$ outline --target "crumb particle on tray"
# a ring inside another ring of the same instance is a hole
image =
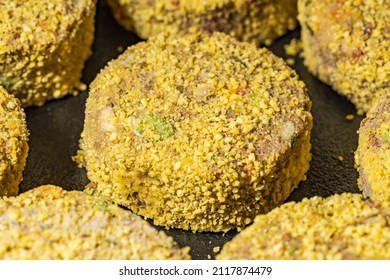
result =
[[[213,247],[213,251],[214,253],[218,253],[220,250],[220,246],[215,246],[217,247]]]
[[[285,45],[284,44],[284,49],[286,54],[291,56],[295,56],[299,54],[301,52],[302,48],[302,44],[301,40],[295,38],[290,41],[290,42]]]
[[[295,59],[293,58],[287,58],[286,61],[288,65],[293,66],[295,63]]]
[[[353,114],[349,114],[345,116],[345,120],[350,121],[354,120],[355,116]]]

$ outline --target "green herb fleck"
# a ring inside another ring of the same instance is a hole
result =
[[[134,120],[134,130],[135,134],[144,138],[151,140],[162,140],[167,138],[172,135],[173,135],[174,131],[173,127],[167,119],[151,114],[143,114]]]
[[[315,32],[314,31],[310,26],[309,24],[306,24],[306,26],[309,32],[310,36],[314,36]]]
[[[22,79],[18,76],[10,77],[5,77],[0,75],[0,86],[2,86],[7,89],[8,89],[12,88],[15,84],[21,80]]]
[[[296,142],[298,138],[298,133],[296,132],[294,132],[290,140],[291,146],[291,147],[294,146],[294,145]]]
[[[390,143],[390,131],[386,133],[385,133],[383,137],[383,138],[386,142]]]
[[[247,67],[247,64],[241,59],[236,56],[232,56],[232,59],[235,60],[235,61],[240,63],[241,64],[245,67]]]
[[[288,250],[287,250],[290,255],[293,255],[297,250],[297,248],[293,247],[289,247]]]
[[[108,208],[107,209],[108,204],[106,202],[102,201],[98,201],[94,203],[94,207],[95,207],[99,210],[104,213],[109,213]]]
[[[263,104],[264,102],[262,98],[261,98],[259,94],[253,93],[248,95],[248,103],[253,106],[256,107],[260,108],[265,104]]]

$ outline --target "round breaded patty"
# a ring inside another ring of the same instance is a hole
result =
[[[257,44],[264,43],[269,44],[278,37],[295,28],[297,24],[297,0],[202,0],[198,1],[186,0],[159,0],[151,1],[129,0],[108,0],[114,15],[118,22],[127,29],[136,33],[142,38],[146,39],[162,32],[167,32],[173,35],[183,35],[189,32],[199,31],[202,32],[213,32],[215,31],[224,32],[242,40],[253,42]]]
[[[258,49],[254,44],[242,43],[222,32],[211,35],[193,34],[178,38],[161,35],[131,47],[117,59],[110,62],[92,83],[89,97],[86,104],[86,113],[78,160],[86,166],[88,178],[95,183],[97,192],[147,218],[153,218],[154,224],[198,231],[226,231],[232,228],[241,228],[250,223],[257,214],[266,212],[283,202],[305,176],[310,160],[310,133],[312,125],[311,104],[304,84],[286,64],[266,49]]]
[[[91,47],[93,40],[96,0],[55,0],[51,1],[33,0],[4,0],[0,4],[0,85],[6,88],[9,93],[13,94],[20,99],[23,107],[35,105],[43,105],[46,100],[62,97],[67,94],[77,94],[78,90],[85,90],[85,85],[80,81],[84,64],[91,54]]]
[[[305,198],[299,203],[292,202],[284,204],[265,215],[259,215],[253,224],[240,233],[224,246],[217,259],[303,259],[307,260],[354,259],[390,259],[390,210],[380,207],[370,200],[364,200],[361,194],[344,193],[326,198],[317,197]]]
[[[376,101],[368,113],[366,117],[362,122],[359,131],[359,139],[358,148],[355,157],[360,176],[359,181],[359,188],[362,189],[364,194],[372,199],[386,204],[390,206],[390,90],[386,90],[380,99]]]
[[[372,100],[378,97],[378,92],[382,89],[388,87],[390,76],[390,1],[377,0],[356,2],[352,0],[341,1],[327,0],[298,0],[299,20],[302,28],[301,33],[302,38],[304,63],[312,73],[324,82],[332,86],[334,90],[348,98],[356,107],[360,115],[370,108]]]
[[[25,192],[16,197],[0,199],[0,259],[126,259],[190,259],[187,248],[180,249],[171,237],[166,236],[163,232],[159,232],[139,217],[115,205],[100,197],[96,197],[79,191],[66,191],[58,187],[47,185]]]
[[[9,94],[0,86],[0,197],[5,196],[17,195],[19,188],[19,184],[22,179],[22,173],[26,163],[26,159],[28,151],[28,132],[24,112],[21,108],[19,100]]]

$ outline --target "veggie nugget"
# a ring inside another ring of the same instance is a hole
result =
[[[360,176],[358,185],[362,189],[364,194],[374,200],[385,203],[390,207],[390,90],[387,90],[379,100],[373,106],[368,113],[366,118],[362,122],[359,131],[359,142],[357,151],[355,155],[357,165]]]
[[[304,62],[310,72],[317,76],[324,82],[332,86],[334,90],[347,97],[356,107],[359,114],[367,112],[373,99],[377,98],[380,90],[389,86],[390,74],[390,1],[376,0],[355,1],[351,0],[340,1],[330,0],[298,0],[299,20],[302,28],[301,30]]]
[[[0,85],[0,197],[6,195],[6,196],[17,195],[19,188],[19,184],[22,179],[22,173],[26,163],[26,159],[28,152],[28,132],[25,119],[25,114],[18,99],[7,93]]]
[[[241,228],[250,223],[257,214],[266,212],[282,203],[305,176],[310,160],[310,133],[312,125],[311,104],[304,84],[286,64],[266,49],[258,49],[254,44],[242,43],[222,32],[209,35],[197,33],[178,38],[162,35],[155,37],[131,47],[117,59],[110,62],[92,83],[86,106],[86,117],[77,160],[85,165],[89,179],[94,183],[97,192],[145,217],[154,219],[154,224],[198,231],[227,231],[233,228]]]
[[[114,15],[118,22],[127,29],[136,33],[141,37],[145,39],[163,32],[167,32],[174,35],[183,35],[189,32],[200,31],[214,32],[215,31],[224,32],[242,40],[253,42],[257,44],[263,43],[270,44],[273,40],[291,30],[295,29],[297,22],[297,0],[202,0],[198,1],[188,0],[157,0],[153,1],[127,0],[108,0]]]
[[[253,224],[240,233],[224,246],[217,259],[303,259],[307,260],[354,259],[390,259],[390,210],[382,208],[370,200],[364,200],[361,194],[344,193],[326,198],[317,197],[305,198],[299,203],[292,202],[284,204],[265,215],[258,216]]]
[[[23,107],[35,105],[43,105],[46,100],[62,97],[69,93],[75,95],[80,90],[85,90],[85,85],[80,82],[84,64],[91,54],[91,48],[94,32],[94,19],[96,7],[96,0],[53,0],[49,1],[35,0],[5,0],[0,2],[0,85],[6,88],[9,93],[13,94],[20,99]]]
[[[163,232],[158,232],[144,220],[128,211],[124,210],[100,197],[95,197],[79,191],[72,191],[68,192],[58,187],[46,185],[31,190],[16,197],[0,199],[0,259],[189,259],[188,248],[179,249],[171,237],[167,237]]]

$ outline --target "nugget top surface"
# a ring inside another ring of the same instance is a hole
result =
[[[368,113],[365,119],[361,122],[361,126],[359,130],[359,142],[357,151],[355,156],[360,176],[359,181],[359,186],[365,195],[370,197],[374,200],[384,203],[390,206],[390,90],[384,91],[382,97],[375,101],[373,106]]]
[[[370,200],[364,200],[361,194],[344,193],[346,194],[336,195],[326,198],[317,197],[307,198],[298,203],[292,202],[287,203],[265,215],[259,215],[253,224],[240,233],[224,246],[217,259],[335,259],[390,259],[390,210],[379,206]]]
[[[304,177],[310,157],[311,104],[305,86],[284,62],[265,49],[258,49],[255,45],[240,42],[221,32],[210,35],[193,34],[178,38],[161,35],[131,47],[117,59],[110,62],[91,84],[90,96],[87,101],[85,122],[78,159],[86,166],[89,179],[95,183],[98,192],[144,216],[152,218],[156,224],[195,230],[223,231],[246,225],[257,213],[266,211],[282,202]]]
[[[359,113],[367,112],[371,105],[372,100],[378,97],[378,92],[382,89],[387,87],[390,79],[390,1],[377,0],[363,1],[348,0],[344,1],[324,0],[298,0],[299,18],[302,28],[303,54],[305,64],[311,72],[318,76],[322,81],[330,85],[338,92],[346,96],[356,107]]]
[[[188,248],[181,249],[176,245],[171,237],[167,237],[163,232],[159,232],[139,217],[99,197],[95,197],[80,191],[66,191],[58,187],[47,185],[30,190],[15,197],[0,199],[0,259],[189,259]]]
[[[187,0],[174,1],[168,0],[143,1],[135,0],[108,0],[108,3],[111,7],[115,18],[126,28],[137,33],[140,37],[145,39],[163,32],[167,32],[174,36],[181,36],[190,32],[212,32],[217,31],[226,33],[235,37],[241,40],[248,41],[258,44],[263,43],[271,43],[274,39],[295,28],[297,23],[297,0],[203,0],[199,1]]]
[[[0,85],[0,196],[7,195],[17,195],[20,182],[22,178],[22,172],[24,168],[28,149],[28,132],[25,118],[25,114],[18,99],[7,93]]]

